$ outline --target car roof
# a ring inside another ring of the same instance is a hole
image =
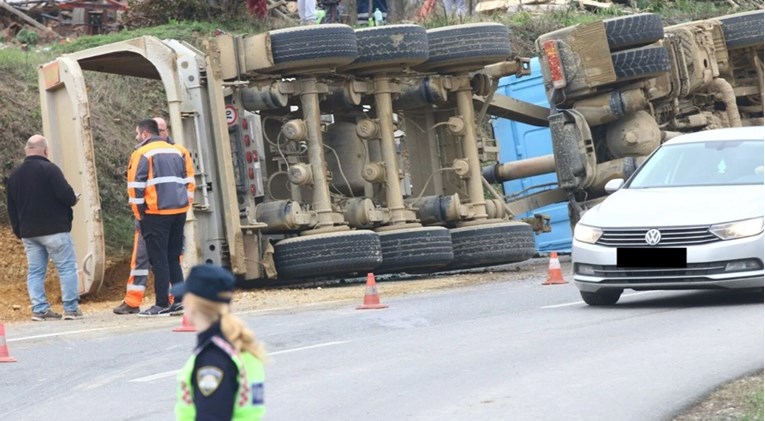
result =
[[[729,128],[708,130],[682,135],[671,139],[664,143],[666,145],[695,142],[718,141],[763,140],[765,137],[765,127],[761,126],[754,126],[750,127],[745,127]]]

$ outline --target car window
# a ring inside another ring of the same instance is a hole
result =
[[[651,156],[634,176],[627,188],[731,185],[746,184],[763,184],[765,180],[763,173],[763,140],[744,140],[742,141],[712,141],[664,145]]]

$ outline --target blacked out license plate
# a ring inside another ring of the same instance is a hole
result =
[[[617,267],[648,268],[687,268],[687,248],[617,248]]]

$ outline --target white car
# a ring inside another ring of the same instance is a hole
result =
[[[609,181],[605,189],[612,194],[602,202],[585,213],[575,227],[572,251],[574,281],[584,301],[590,305],[614,305],[625,290],[763,288],[763,220],[764,210],[763,147],[765,132],[764,127],[746,127],[704,131],[675,137],[661,145],[627,181],[619,179]]]

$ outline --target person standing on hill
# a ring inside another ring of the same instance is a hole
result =
[[[65,320],[82,319],[83,315],[79,307],[77,261],[71,233],[73,214],[72,207],[78,202],[79,198],[65,178],[60,168],[48,160],[48,142],[42,135],[33,135],[28,140],[25,147],[26,156],[23,163],[11,173],[6,185],[7,207],[14,235],[22,240],[28,261],[27,286],[29,296],[32,301],[33,321],[43,321],[51,319],[61,319],[62,315],[52,310],[46,296],[45,281],[49,259],[53,261],[59,274]]]
[[[127,183],[129,200],[134,216],[140,223],[140,228],[147,250],[154,276],[155,296],[156,304],[138,315],[143,317],[166,316],[179,310],[181,304],[177,302],[171,306],[168,296],[170,286],[183,281],[183,274],[180,263],[180,259],[183,249],[183,231],[186,219],[186,214],[192,202],[195,186],[193,162],[187,149],[179,145],[169,143],[166,138],[160,137],[157,122],[151,119],[139,121],[136,127],[136,139],[139,143],[139,148],[132,153],[128,167]]]

